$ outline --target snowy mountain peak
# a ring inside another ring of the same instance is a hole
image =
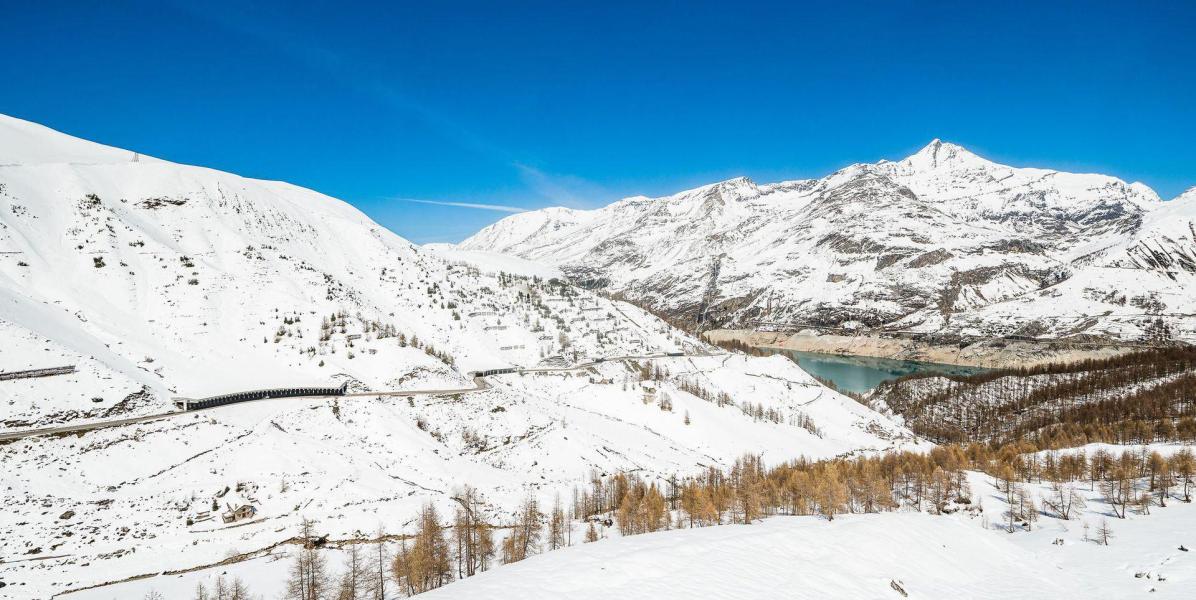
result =
[[[1193,186],[1174,198],[1171,202],[1196,202],[1196,186]]]
[[[680,192],[666,198],[706,197],[711,194],[718,194],[733,197],[740,197],[757,194],[759,190],[755,182],[745,176],[740,176]]]
[[[935,138],[918,152],[902,161],[918,170],[931,170],[943,168],[952,169],[960,167],[986,166],[995,164],[982,158],[961,146]]]
[[[939,138],[935,138],[914,155],[935,155],[942,148],[943,144],[942,140]]]
[[[11,165],[28,165],[54,163],[105,164],[133,162],[137,153],[77,138],[42,125],[6,115],[0,113],[0,166]],[[158,159],[137,155],[137,162],[163,162]]]
[[[465,249],[504,252],[557,266],[572,279],[601,287],[683,322],[739,327],[761,319],[854,327],[861,324],[930,332],[987,331],[1006,333],[1037,317],[1032,329],[1047,335],[1075,335],[1076,317],[1107,316],[1083,322],[1084,334],[1134,336],[1147,330],[1145,318],[1128,323],[1115,317],[1130,302],[1179,313],[1192,307],[1185,281],[1169,276],[1166,271],[1196,272],[1189,205],[1196,202],[1162,203],[1150,187],[1108,176],[999,165],[939,138],[902,161],[854,164],[820,179],[759,185],[741,177],[651,200],[624,201],[584,213],[584,218],[542,226],[547,216],[518,215],[496,223],[460,244]],[[1175,336],[1196,322],[1175,324]],[[1181,196],[1196,201],[1196,189]]]
[[[718,185],[722,187],[756,186],[755,185],[754,181],[745,176],[740,176],[720,182]]]

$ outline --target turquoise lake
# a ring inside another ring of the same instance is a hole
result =
[[[929,373],[953,375],[969,375],[983,372],[987,370],[983,368],[914,361],[856,356],[826,354],[786,350],[766,350],[775,354],[782,354],[793,360],[804,370],[814,376],[833,382],[840,390],[858,393],[867,393],[883,382],[916,373]]]

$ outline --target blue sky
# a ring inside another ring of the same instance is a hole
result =
[[[508,213],[480,207],[446,206],[428,202],[532,208],[558,204],[591,208],[631,194],[660,195],[742,174],[763,181],[819,176],[853,162],[902,158],[938,136],[1005,163],[1101,172],[1147,183],[1170,198],[1196,182],[1196,2],[872,3],[536,2],[386,2],[244,3],[116,0],[109,2],[12,3],[0,23],[0,111],[97,141],[250,176],[291,181],[347,200],[398,233],[416,242],[459,240]]]

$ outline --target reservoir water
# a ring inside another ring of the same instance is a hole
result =
[[[803,370],[819,378],[833,382],[840,390],[858,393],[867,393],[883,382],[914,373],[929,373],[955,375],[969,375],[984,372],[985,368],[893,359],[817,353],[787,350],[765,349],[773,353],[785,355],[795,361]]]

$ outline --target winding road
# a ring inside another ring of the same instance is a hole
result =
[[[267,399],[255,400],[200,409],[174,411],[149,415],[81,424],[0,433],[0,444],[34,436],[73,434],[104,428],[135,424],[168,418],[252,402],[259,402]],[[699,353],[661,353],[645,355],[627,355],[598,359],[568,367],[533,367],[517,369],[508,374],[559,372],[568,372],[586,369],[605,362],[670,358],[687,358],[716,356],[724,353],[701,352]],[[432,396],[475,393],[491,388],[485,377],[474,377],[472,387],[435,389],[358,392],[345,394],[344,397],[417,396]],[[330,396],[297,396],[292,399],[326,398]],[[337,398],[342,396],[331,396]]]

